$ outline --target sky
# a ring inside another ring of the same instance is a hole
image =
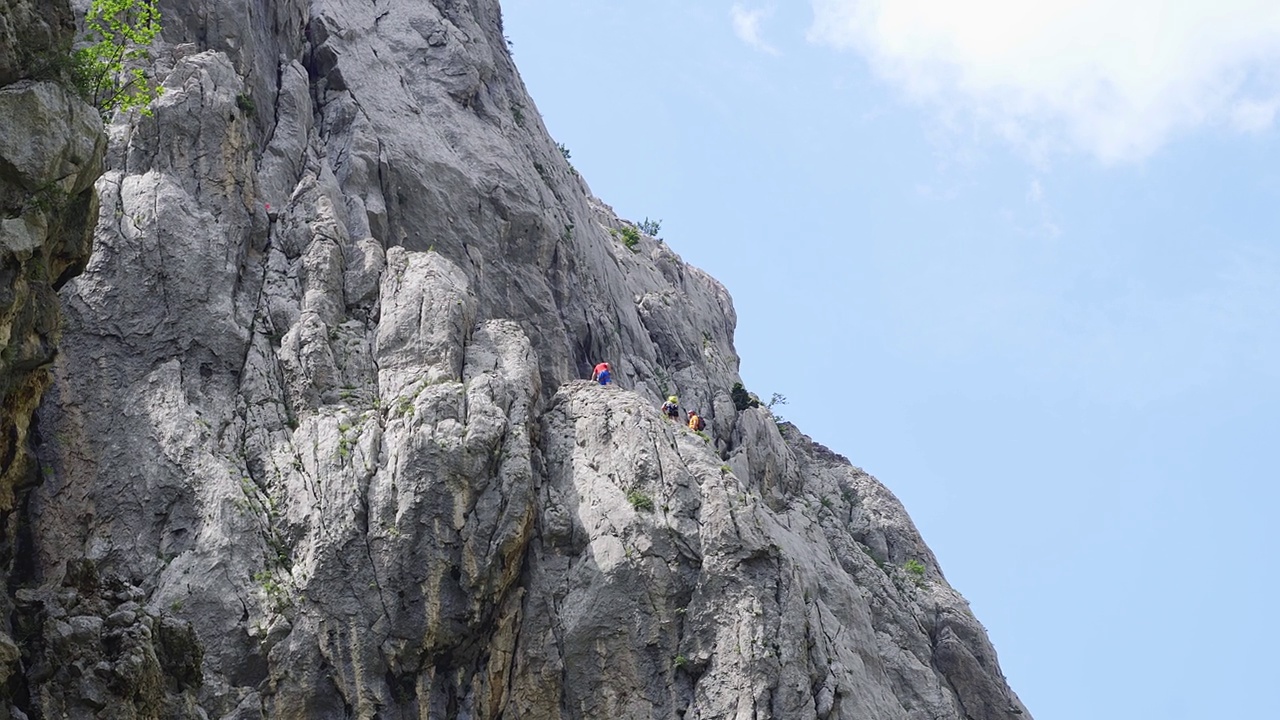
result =
[[[1280,412],[1280,4],[1272,0],[965,0],[804,0],[741,2],[669,0],[505,0],[504,17],[515,60],[548,128],[596,193],[625,219],[661,219],[662,236],[674,250],[724,283],[735,298],[743,382],[760,395],[785,394],[781,415],[883,481],[904,503],[952,585],[965,595],[996,646],[1006,677],[1037,720],[1278,718],[1271,692],[1280,667],[1272,636],[1278,594]]]

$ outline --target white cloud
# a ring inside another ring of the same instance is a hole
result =
[[[1043,188],[1038,178],[1033,178],[1030,183],[1027,194],[1027,199],[1031,204],[1039,205],[1043,203],[1044,199],[1044,195]]]
[[[1265,131],[1273,125],[1277,111],[1280,107],[1280,97],[1262,101],[1250,99],[1241,100],[1235,103],[1231,110],[1231,122],[1233,127],[1239,131],[1255,133]]]
[[[912,98],[937,106],[945,112],[967,112],[1006,137],[1034,151],[1066,142],[1109,162],[1143,158],[1175,136],[1204,124],[1257,132],[1273,125],[1280,98],[1280,2],[1273,0],[888,0],[812,0],[815,19],[809,34],[811,41],[861,51],[878,74],[902,86]]]
[[[1042,238],[1052,239],[1060,237],[1062,233],[1061,227],[1053,220],[1055,213],[1047,198],[1042,182],[1039,178],[1031,178],[1026,195],[1026,200],[1031,212],[1035,214],[1034,225],[1028,230],[1021,230],[1022,234]]]
[[[774,55],[780,54],[778,50],[769,44],[762,38],[761,29],[762,21],[772,15],[772,9],[759,8],[755,9],[745,9],[742,5],[735,3],[731,8],[730,12],[735,35],[746,44],[758,50]]]

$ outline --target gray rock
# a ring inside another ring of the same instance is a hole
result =
[[[4,160],[7,178],[29,193],[55,188],[65,194],[73,195],[84,190],[98,175],[101,152],[101,124],[97,112],[78,98],[70,95],[64,87],[53,82],[22,81],[0,89],[0,124],[7,129],[0,137],[0,155]]]
[[[0,633],[0,684],[6,683],[8,679],[18,667],[18,663],[21,657],[20,650],[12,638],[5,633]]]
[[[276,2],[267,10],[241,3],[168,0],[154,71],[167,87],[150,116],[116,116],[90,265],[61,289],[67,317],[53,387],[40,411],[42,479],[24,508],[34,546],[31,611],[43,630],[25,679],[44,716],[120,701],[111,682],[145,690],[120,712],[168,717],[543,718],[737,717],[1003,720],[1026,711],[1005,684],[989,642],[892,495],[876,481],[759,408],[738,411],[729,392],[738,380],[732,303],[724,287],[650,236],[629,247],[613,232],[630,225],[593,197],[548,136],[507,52],[497,2]],[[707,416],[703,436],[659,416],[656,405],[671,392]],[[69,683],[71,644],[90,676],[111,675],[105,685]],[[603,387],[582,380],[600,359],[614,364],[615,384]],[[98,575],[119,585],[97,592]]]
[[[23,80],[0,89],[0,180],[0,409],[0,436],[7,438],[0,453],[0,512],[12,506],[14,488],[30,483],[34,471],[26,445],[30,419],[48,381],[47,366],[53,356],[61,328],[56,288],[81,267],[90,253],[89,215],[97,211],[93,183],[101,170],[105,141],[97,112],[55,82]],[[13,25],[0,23],[0,35],[14,31]]]
[[[138,589],[110,574],[102,576],[92,562],[79,561],[68,563],[60,585],[54,583],[22,593],[17,609],[18,624],[26,634],[26,652],[30,663],[23,678],[36,717],[96,717],[110,707],[110,717],[124,719],[157,717],[188,718],[202,717],[195,703],[195,691],[200,685],[201,647],[189,624],[162,612],[157,622],[161,632],[153,633],[147,627],[154,617],[124,608],[132,603],[118,598],[131,596]]]
[[[70,46],[74,26],[71,10],[66,0],[0,0],[0,86],[41,75],[49,75],[57,64],[57,56]]]
[[[48,366],[57,348],[61,319],[56,290],[87,261],[92,233],[90,218],[97,214],[93,182],[101,171],[105,139],[97,113],[69,92],[65,69],[74,30],[71,11],[65,0],[0,0],[0,155],[0,684],[7,690],[0,698],[0,718],[28,718],[8,691],[24,687],[28,676],[43,672],[39,664],[27,668],[23,660],[30,628],[12,626],[16,596],[32,590],[15,586],[27,579],[29,547],[19,544],[26,535],[20,507],[27,489],[38,482],[44,470],[34,459],[29,443],[33,415],[50,380]],[[61,607],[54,614],[66,617]]]

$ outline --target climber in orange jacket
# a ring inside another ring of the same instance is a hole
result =
[[[696,432],[705,429],[705,422],[696,411],[691,410],[688,414],[688,428]]]

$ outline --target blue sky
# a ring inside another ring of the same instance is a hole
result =
[[[506,0],[505,21],[517,63],[549,129],[597,194],[624,217],[661,219],[664,238],[678,253],[727,284],[739,313],[737,341],[746,386],[762,395],[786,394],[782,415],[881,479],[903,500],[953,585],[968,597],[999,651],[1004,671],[1037,720],[1275,718],[1269,692],[1280,670],[1269,627],[1277,607],[1280,393],[1280,2],[1253,0],[1131,2],[972,0],[819,0],[790,2]]]

